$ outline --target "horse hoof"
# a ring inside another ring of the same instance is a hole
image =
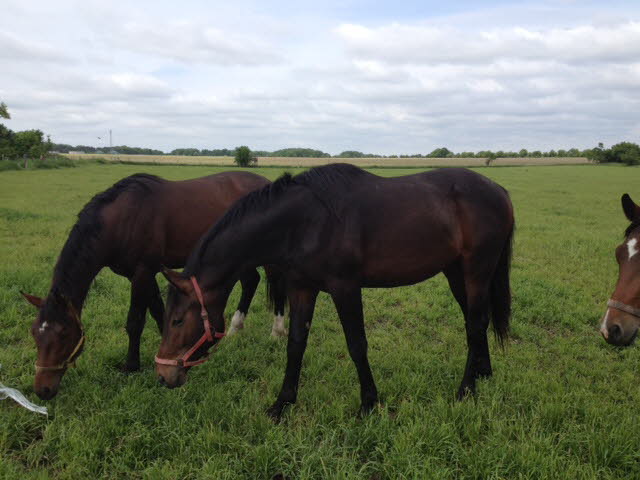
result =
[[[275,339],[285,337],[289,336],[288,335],[288,329],[284,328],[286,329],[280,330],[276,330],[272,329],[270,336]]]
[[[469,386],[461,386],[458,391],[456,397],[457,401],[463,401],[465,398],[470,397],[474,397],[476,392],[475,391],[475,387]]]
[[[266,414],[275,422],[273,423],[278,423],[281,421],[284,410],[288,403],[276,402],[270,407],[266,410]]]
[[[132,373],[140,371],[140,364],[135,364],[125,363],[119,367],[119,370],[123,373]]]
[[[374,408],[373,404],[372,406],[361,406],[358,411],[357,413],[357,417],[362,419],[363,418],[370,416],[373,412]]]

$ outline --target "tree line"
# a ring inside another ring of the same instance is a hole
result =
[[[628,142],[622,142],[606,150],[601,143],[597,147],[589,149],[582,149],[574,148],[543,151],[522,149],[517,151],[491,150],[453,152],[445,147],[436,148],[429,153],[421,153],[394,155],[383,155],[352,150],[343,151],[335,156],[317,149],[305,148],[287,148],[273,151],[257,150],[251,150],[251,154],[255,157],[299,157],[322,158],[487,158],[491,159],[502,158],[585,157],[598,163],[617,162],[631,164],[640,164],[640,157],[637,153],[640,149],[636,144]],[[78,152],[89,153],[108,153],[132,155],[138,154],[143,155],[205,156],[236,156],[237,148],[204,149],[192,148],[179,148],[166,152],[156,149],[136,147],[130,147],[125,145],[115,146],[109,149],[83,145],[73,145],[52,143],[51,147],[52,151],[60,153]]]
[[[50,153],[67,153],[71,152],[96,153],[111,153],[131,155],[229,156],[237,157],[240,148],[242,158],[251,158],[254,164],[257,157],[302,157],[325,158],[486,158],[489,165],[495,158],[579,157],[585,157],[597,163],[624,163],[630,165],[640,164],[640,146],[631,142],[622,142],[607,148],[600,142],[596,148],[582,150],[575,148],[544,151],[521,149],[517,151],[499,151],[484,150],[476,152],[467,151],[456,153],[445,147],[439,147],[427,154],[419,153],[407,155],[381,155],[353,150],[344,151],[334,156],[320,150],[308,148],[287,148],[274,151],[252,150],[245,146],[232,149],[227,148],[215,149],[178,148],[166,153],[158,149],[135,147],[124,145],[112,147],[107,149],[85,145],[73,145],[52,142],[49,136],[45,136],[41,130],[30,130],[15,132],[0,123],[0,159],[37,158],[43,159]],[[0,102],[0,118],[11,119],[8,109],[4,102]]]

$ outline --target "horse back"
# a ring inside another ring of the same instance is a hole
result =
[[[347,194],[344,204],[343,232],[340,241],[350,257],[359,259],[363,284],[367,286],[392,286],[416,283],[439,273],[458,258],[492,242],[502,245],[513,224],[513,213],[508,195],[504,189],[485,177],[465,169],[441,169],[429,172],[393,178],[365,177],[361,185]]]
[[[159,182],[143,194],[132,190],[124,192],[102,210],[102,219],[104,236],[112,251],[110,266],[117,271],[129,270],[139,263],[145,263],[154,268],[164,265],[172,267],[181,267],[200,237],[239,199],[248,193],[270,183],[266,178],[247,172],[226,172],[189,180]]]

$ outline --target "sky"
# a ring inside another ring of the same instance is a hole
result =
[[[235,0],[231,1],[45,1],[3,0],[0,18],[0,100],[7,104],[12,118],[2,122],[14,131],[36,128],[51,135],[53,142],[107,147],[109,130],[113,130],[113,145],[148,147],[169,151],[175,148],[232,148],[244,144],[257,151],[303,146],[334,154],[351,149],[385,155],[427,153],[440,146],[456,151],[582,148],[640,140],[640,1],[449,1],[370,2],[351,0],[312,2]]]

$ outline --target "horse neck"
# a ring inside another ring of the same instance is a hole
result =
[[[70,238],[65,245],[56,264],[50,291],[56,290],[67,298],[68,298],[79,314],[80,313],[92,282],[100,271],[106,264],[102,254],[100,238],[90,238],[80,243],[80,247],[71,253],[73,246]]]
[[[210,242],[202,256],[201,265],[211,265],[207,270],[212,272],[214,276],[221,279],[243,270],[272,263],[277,264],[283,262],[291,250],[287,241],[291,236],[289,231],[297,225],[300,213],[294,208],[281,204],[257,213],[252,217],[232,225]]]

